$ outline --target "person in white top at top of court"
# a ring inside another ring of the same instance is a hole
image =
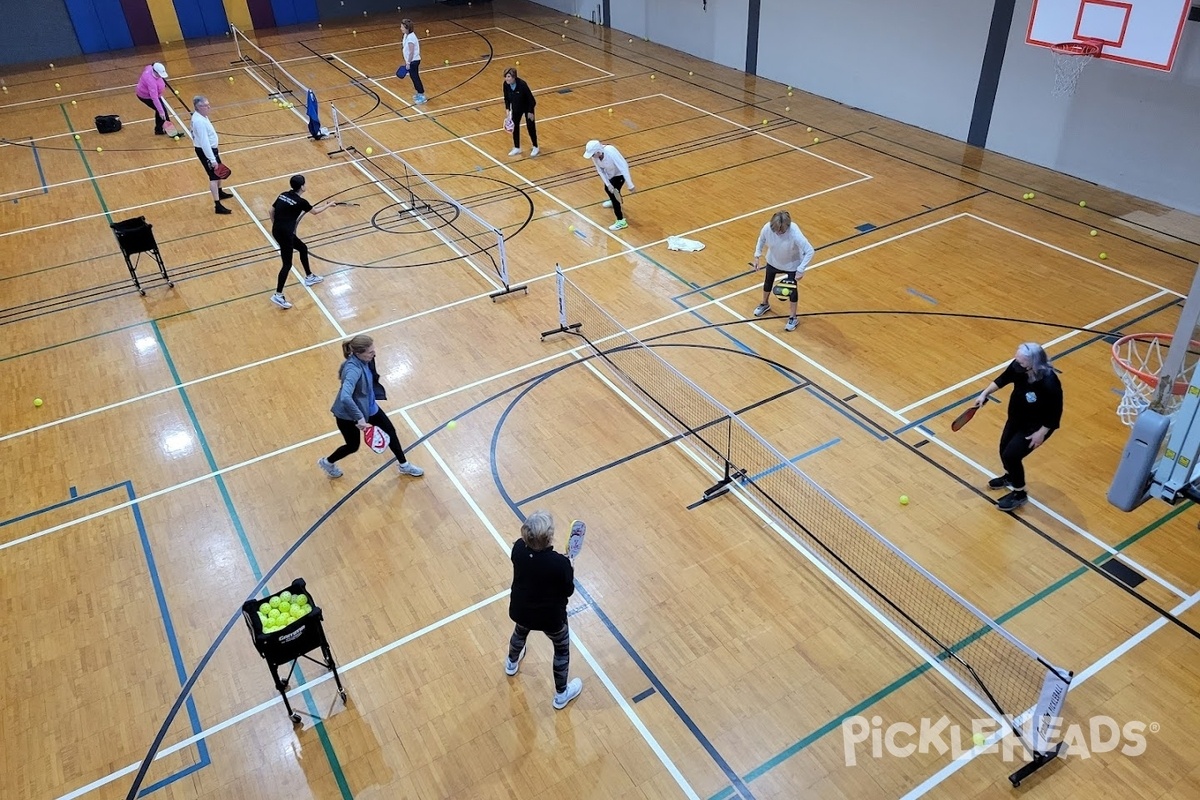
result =
[[[427,101],[424,92],[424,86],[419,74],[421,57],[419,40],[415,32],[413,20],[407,18],[402,20],[403,39],[402,44],[402,52],[406,66],[416,92],[414,99],[415,104],[423,104]]]
[[[211,110],[209,100],[204,96],[193,97],[192,134],[196,154],[205,169],[209,179],[211,192],[215,205],[214,209],[216,214],[232,214],[231,210],[223,206],[220,201],[234,196],[221,188],[221,180],[214,171],[215,167],[222,163],[218,149],[218,135],[208,116]]]
[[[760,270],[760,259],[766,249],[766,275],[764,280],[762,301],[754,310],[754,317],[759,317],[770,311],[770,296],[777,276],[783,273],[790,284],[798,284],[816,251],[786,211],[779,211],[774,214],[769,222],[762,228],[756,247],[752,265],[755,271]],[[784,330],[789,331],[796,329],[798,289],[792,288],[789,295],[790,314]]]
[[[609,199],[601,205],[606,208],[612,208],[616,217],[616,222],[610,226],[610,230],[620,230],[628,227],[621,204],[621,189],[627,186],[629,193],[636,191],[630,173],[628,163],[615,146],[602,144],[599,140],[589,140],[585,147],[584,158],[591,159],[602,180]]]

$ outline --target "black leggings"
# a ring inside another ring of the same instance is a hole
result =
[[[619,192],[625,182],[623,175],[618,175],[610,179],[610,183],[615,191],[609,190],[608,185],[605,185],[605,190],[612,204],[612,207],[618,221],[624,219]]]
[[[763,286],[763,292],[769,294],[772,290],[777,276],[782,275],[786,276],[791,282],[796,283],[796,271],[788,272],[780,270],[768,263],[766,265],[766,273]],[[794,305],[797,301],[797,297],[793,297],[790,302]]]
[[[335,417],[336,424],[344,439],[345,443],[334,450],[327,460],[331,463],[335,463],[343,458],[356,452],[363,440],[362,434],[354,422]],[[378,410],[367,419],[368,423],[381,429],[387,433],[390,438],[390,448],[399,463],[406,463],[407,459],[401,445],[394,426],[382,410]]]
[[[153,111],[155,116],[155,132],[156,134],[165,132],[163,127],[166,120],[164,117],[160,116],[158,109],[153,100],[144,98],[138,97],[139,100]]]
[[[293,262],[293,251],[299,254],[302,267],[306,275],[311,275],[307,245],[293,233],[286,233],[272,231],[272,235],[279,244],[282,265],[277,277],[276,293],[282,293]]]
[[[1029,431],[1023,427],[1019,427],[1008,421],[1003,429],[999,446],[1000,457],[1009,481],[1014,488],[1025,489],[1026,479],[1023,463],[1024,458],[1032,452],[1029,441],[1026,437],[1032,435],[1038,428]],[[1053,434],[1053,430],[1046,438]]]
[[[514,127],[513,130],[513,138],[514,148],[520,148],[520,141],[521,119],[525,119],[532,145],[532,147],[538,147],[536,129],[536,125],[533,111],[523,112],[519,114],[514,109],[513,118]]]
[[[566,691],[568,682],[570,653],[569,646],[569,626],[565,623],[559,631],[546,634],[554,646],[553,669],[553,674],[556,693],[561,694]],[[516,623],[510,640],[509,661],[515,663],[525,645],[531,629]]]
[[[409,69],[409,76],[410,76],[416,91],[419,95],[423,95],[425,90],[424,89],[423,83],[419,75],[420,59],[410,62]]]

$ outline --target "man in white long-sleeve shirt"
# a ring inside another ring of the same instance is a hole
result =
[[[798,290],[794,287],[802,277],[815,252],[812,246],[786,211],[775,212],[770,221],[762,229],[756,247],[752,266],[756,271],[760,269],[760,257],[766,252],[766,276],[764,281],[762,302],[754,309],[754,316],[759,317],[770,311],[770,297],[777,275],[784,274],[788,282],[794,285],[789,294],[790,315],[785,327],[785,331],[793,331],[797,324],[797,310]]]
[[[193,100],[192,135],[197,156],[203,165],[210,181],[210,191],[214,200],[214,209],[216,214],[232,214],[231,210],[222,205],[221,199],[230,199],[233,195],[221,189],[221,180],[214,171],[215,167],[221,163],[218,147],[218,139],[216,131],[208,117],[210,108],[209,100],[203,96],[195,96]]]
[[[609,229],[615,231],[628,227],[621,204],[621,189],[626,186],[631,194],[635,191],[628,164],[616,147],[611,145],[603,145],[599,140],[590,140],[585,147],[584,157],[591,160],[603,182],[609,199],[601,205],[606,208],[612,208],[616,217],[616,221]]]

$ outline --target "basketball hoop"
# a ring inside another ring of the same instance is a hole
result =
[[[1126,388],[1116,411],[1125,425],[1132,426],[1140,412],[1152,406],[1159,413],[1170,414],[1178,409],[1189,387],[1197,361],[1184,366],[1180,374],[1176,376],[1169,392],[1159,392],[1160,372],[1163,368],[1166,354],[1174,337],[1170,334],[1148,334],[1142,333],[1122,337],[1112,345],[1112,361],[1114,370],[1124,383]],[[1200,348],[1200,342],[1191,341],[1191,349]]]
[[[1085,67],[1096,57],[1100,55],[1103,42],[1093,39],[1052,44],[1051,49],[1055,72],[1055,80],[1052,92],[1053,96],[1069,96],[1074,94],[1079,76]]]

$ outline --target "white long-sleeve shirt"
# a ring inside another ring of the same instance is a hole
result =
[[[759,236],[755,251],[755,258],[758,259],[766,248],[767,263],[782,272],[796,272],[798,277],[804,272],[815,253],[813,246],[802,233],[794,221],[782,235],[774,233],[769,222],[764,226]]]
[[[203,152],[207,160],[211,163],[215,162],[216,158],[213,150],[218,147],[218,137],[215,129],[208,117],[194,112],[191,118],[193,143],[195,147]]]
[[[611,179],[619,174],[623,176],[627,187],[632,191],[635,187],[632,180],[627,162],[614,145],[605,145],[602,151],[604,156],[603,160],[593,155],[592,160],[598,173],[608,188],[612,189]]]

